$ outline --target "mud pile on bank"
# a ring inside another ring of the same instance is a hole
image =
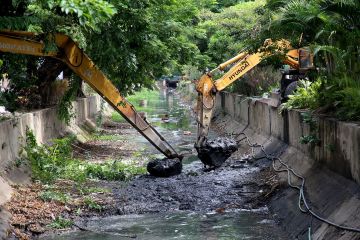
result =
[[[148,212],[162,212],[182,210],[201,211],[218,211],[237,208],[248,209],[257,208],[263,195],[270,191],[271,187],[266,181],[266,177],[262,178],[254,177],[259,174],[260,168],[246,164],[246,163],[233,160],[227,162],[221,167],[211,171],[204,171],[203,164],[199,161],[184,165],[183,172],[179,175],[167,178],[158,178],[148,175],[144,175],[137,178],[132,181],[124,188],[120,188],[114,189],[115,198],[118,199],[118,208],[119,214],[145,213]]]

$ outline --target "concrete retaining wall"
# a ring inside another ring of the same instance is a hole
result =
[[[234,120],[250,128],[256,133],[278,139],[286,143],[300,151],[306,156],[317,164],[324,166],[342,175],[355,181],[360,184],[360,123],[342,122],[328,117],[318,116],[314,118],[317,124],[316,136],[320,139],[320,144],[300,144],[300,137],[305,136],[310,134],[310,128],[308,124],[304,123],[301,115],[302,111],[298,110],[290,111],[279,115],[279,109],[270,105],[268,99],[246,99],[242,96],[226,92],[222,92],[218,98],[218,105],[225,113],[230,115]]]
[[[305,195],[311,209],[321,216],[337,224],[344,226],[360,229],[360,208],[359,163],[360,159],[359,154],[360,129],[359,124],[353,123],[340,122],[326,117],[317,117],[318,137],[321,141],[319,145],[313,146],[301,144],[298,138],[309,133],[309,126],[302,121],[301,111],[293,111],[280,115],[277,108],[271,106],[267,100],[248,100],[236,95],[228,93],[221,93],[217,98],[217,107],[213,124],[226,133],[235,133],[245,132],[251,139],[252,143],[257,143],[263,145],[266,152],[272,154],[281,153],[282,160],[298,173],[306,179],[305,188]],[[267,204],[277,221],[288,234],[290,239],[308,240],[309,228],[312,240],[360,240],[360,232],[346,231],[331,226],[313,217],[308,213],[304,214],[299,209],[298,203],[299,197],[299,191],[288,187],[287,173],[278,173],[279,183],[274,187],[274,191]],[[248,145],[244,142],[240,147],[240,151],[249,152]],[[292,184],[298,185],[302,183],[292,176]],[[264,163],[271,166],[271,161]],[[260,151],[258,156],[264,156]]]
[[[85,123],[90,119],[94,119],[97,113],[100,109],[100,98],[97,96],[91,96],[91,97],[79,99],[73,103],[73,107],[75,115],[75,118],[71,120],[70,126],[67,126],[57,118],[56,107],[44,109],[22,114],[15,118],[10,120],[0,122],[0,171],[8,167],[18,157],[20,149],[24,141],[26,129],[27,128],[31,129],[34,133],[39,143],[44,143],[54,138],[61,136],[67,132],[71,132],[77,134],[80,132],[75,131],[78,127]]]
[[[97,115],[100,110],[101,104],[100,96],[90,96],[92,97],[78,99],[72,103],[75,116],[68,126],[58,119],[57,115],[57,111],[55,107],[39,110],[21,114],[16,114],[16,118],[0,122],[0,239],[5,239],[7,235],[7,230],[9,227],[10,214],[2,205],[10,200],[12,191],[11,184],[26,183],[30,181],[30,171],[24,166],[20,167],[16,167],[16,160],[18,159],[21,148],[24,144],[26,131],[27,128],[31,129],[35,135],[38,143],[45,143],[69,133],[76,134],[79,140],[86,140],[88,134],[85,130],[86,126],[95,127],[94,121]]]

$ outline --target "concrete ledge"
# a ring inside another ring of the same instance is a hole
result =
[[[298,110],[294,110],[280,114],[278,108],[271,105],[269,99],[246,99],[238,95],[226,92],[221,92],[217,99],[221,103],[217,103],[217,107],[221,107],[221,110],[217,109],[216,112],[222,111],[230,116],[236,121],[248,127],[255,133],[278,139],[296,149],[313,162],[326,167],[340,174],[345,177],[353,180],[360,184],[360,125],[357,123],[343,122],[330,118],[319,116],[315,117],[318,126],[317,135],[321,142],[317,145],[305,144],[300,144],[300,138],[310,134],[310,129],[309,125],[303,122],[301,114],[304,111]]]

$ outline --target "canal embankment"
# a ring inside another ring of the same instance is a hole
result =
[[[22,148],[25,146],[26,130],[28,129],[32,131],[38,143],[47,143],[53,139],[61,137],[70,134],[76,135],[78,140],[82,141],[86,141],[89,135],[88,130],[96,126],[96,118],[101,108],[101,101],[99,96],[92,96],[85,98],[80,98],[72,103],[74,116],[71,120],[70,124],[68,125],[58,119],[56,107],[52,107],[25,113],[17,113],[10,119],[1,121],[0,124],[0,211],[0,239],[6,238],[6,233],[9,228],[9,223],[11,216],[7,210],[2,206],[11,199],[13,191],[12,186],[26,184],[30,183],[31,175],[29,167],[22,163],[20,167],[19,161],[23,156]]]
[[[313,114],[309,114],[301,110],[293,110],[279,114],[279,107],[273,107],[271,99],[251,99],[230,93],[224,92],[218,95],[215,122],[217,128],[228,134],[237,134],[244,132],[251,139],[252,143],[263,145],[265,150],[270,154],[280,154],[281,159],[305,179],[305,197],[311,210],[321,217],[340,225],[349,227],[360,228],[360,202],[359,198],[360,194],[359,180],[360,176],[359,168],[360,160],[360,127],[359,123],[342,122],[330,117]],[[286,172],[279,174],[283,182],[277,186],[276,192],[269,201],[269,206],[272,212],[276,214],[280,223],[292,239],[308,239],[310,231],[312,239],[359,239],[360,234],[352,231],[346,231],[340,228],[332,227],[308,213],[301,212],[299,208],[299,191],[288,186],[288,176]],[[292,175],[292,185],[301,186],[301,181]],[[306,209],[303,202],[300,202],[300,207]]]

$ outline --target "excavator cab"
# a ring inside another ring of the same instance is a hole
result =
[[[313,62],[313,55],[310,50],[311,49],[306,48],[302,48],[297,50],[297,56],[298,66],[292,67],[289,66],[282,71],[282,77],[280,83],[280,87],[281,103],[285,102],[289,99],[289,95],[293,94],[296,89],[298,85],[298,81],[302,79],[306,79],[307,77],[307,73],[311,70],[315,68]]]
[[[306,48],[303,48],[299,49],[299,71],[302,72],[306,72],[309,70],[314,69],[313,58],[314,57],[310,50],[311,49]]]

